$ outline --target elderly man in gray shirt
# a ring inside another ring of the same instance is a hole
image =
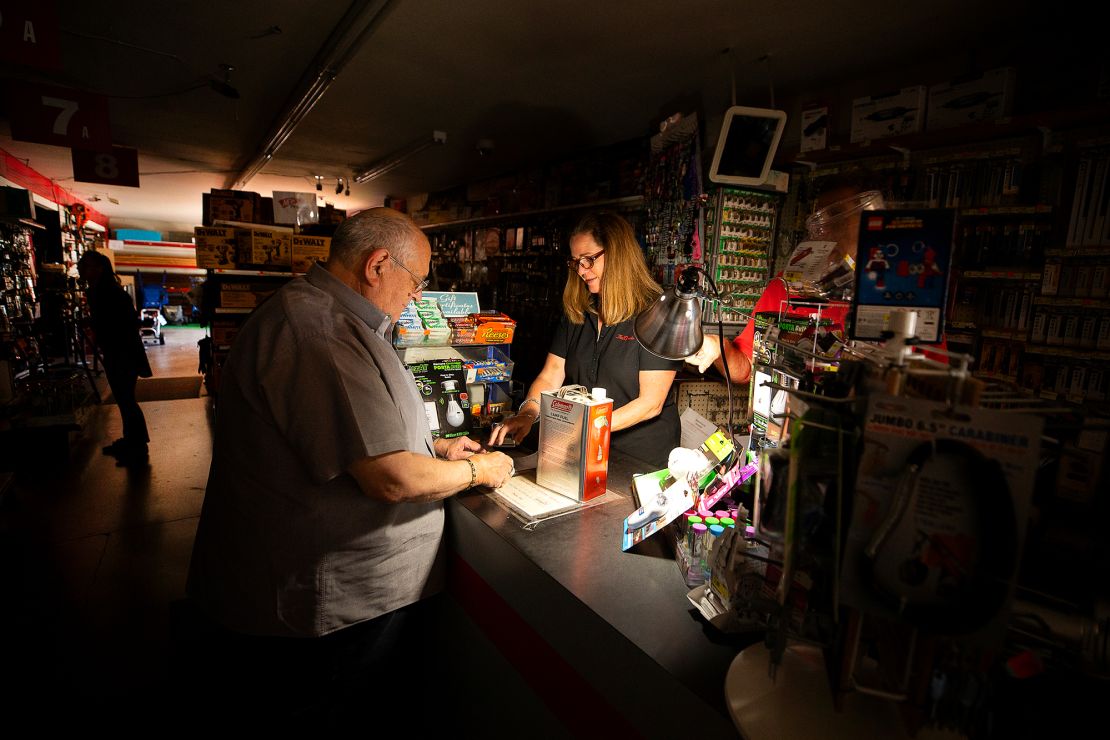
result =
[[[242,660],[265,671],[297,671],[300,690],[283,681],[285,696],[261,696],[290,708],[314,705],[304,692],[327,692],[317,684],[304,689],[304,673],[337,676],[336,661],[350,663],[352,654],[379,655],[395,630],[390,624],[398,612],[440,589],[444,498],[475,485],[499,487],[511,476],[512,461],[502,453],[480,453],[481,446],[468,438],[433,439],[413,379],[390,344],[391,328],[407,303],[425,288],[430,259],[429,240],[404,214],[379,207],[347,219],[335,233],[328,262],[289,282],[254,312],[236,338],[221,379],[212,464],[189,573],[188,592],[202,613],[218,625],[225,639],[223,659],[248,644]],[[365,659],[363,669],[372,671],[373,660]]]

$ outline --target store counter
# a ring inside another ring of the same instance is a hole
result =
[[[666,532],[660,532],[627,552],[620,551],[623,519],[636,508],[630,486],[633,473],[651,472],[652,467],[617,453],[610,462],[608,488],[624,498],[544,521],[530,530],[486,494],[471,491],[449,501],[450,594],[555,716],[576,736],[643,737],[678,737],[694,731],[702,737],[737,737],[724,700],[725,677],[739,649],[761,638],[752,634],[740,643],[709,626],[686,600],[687,589],[676,565]]]

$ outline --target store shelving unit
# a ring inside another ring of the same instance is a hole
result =
[[[220,376],[235,337],[246,318],[251,314],[258,304],[296,274],[288,271],[269,271],[265,270],[209,268],[204,290],[204,311],[208,316],[210,334],[207,345],[202,348],[202,367],[206,368],[204,380],[208,394],[215,397],[218,393]]]

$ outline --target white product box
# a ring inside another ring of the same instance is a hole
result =
[[[850,142],[855,143],[880,138],[920,132],[925,118],[926,90],[925,86],[911,86],[899,91],[880,95],[856,98],[853,102]]]
[[[992,70],[975,76],[959,78],[929,87],[927,129],[934,130],[983,121],[994,121],[1009,115],[1012,109],[1016,72],[1012,66]]]
[[[541,394],[539,445],[536,481],[539,485],[578,501],[587,501],[605,493],[606,489],[613,404],[611,399],[595,397],[583,386],[566,386],[555,391],[546,391]]]
[[[822,106],[801,111],[801,125],[800,152],[824,150],[826,148],[829,118],[829,110],[827,106]]]

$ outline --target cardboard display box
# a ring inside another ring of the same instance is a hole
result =
[[[254,282],[225,282],[220,284],[219,307],[224,308],[255,308],[276,291],[279,286],[275,284],[269,284]]]
[[[292,269],[294,273],[306,273],[316,261],[325,261],[329,258],[331,238],[327,237],[294,234],[291,241]]]
[[[896,92],[858,98],[853,101],[850,142],[857,143],[873,139],[921,132],[925,117],[926,86],[911,86]]]
[[[202,194],[202,207],[203,217],[202,222],[204,226],[211,226],[217,221],[235,221],[249,223],[259,222],[261,215],[260,194],[247,191],[223,190],[214,189],[209,193]]]
[[[214,345],[218,347],[228,347],[232,344],[242,325],[242,322],[222,319],[216,319],[211,324],[211,335]]]
[[[929,87],[927,129],[931,131],[975,122],[994,121],[1009,115],[1012,108],[1016,75],[1014,67],[1005,67],[992,70],[979,75],[960,78]]]
[[[271,228],[244,228],[238,230],[238,260],[240,264],[260,265],[289,269],[291,265],[292,233]]]
[[[231,227],[194,227],[194,236],[196,247],[196,263],[199,268],[218,268],[229,269],[235,267],[237,255],[237,239],[236,230]]]

